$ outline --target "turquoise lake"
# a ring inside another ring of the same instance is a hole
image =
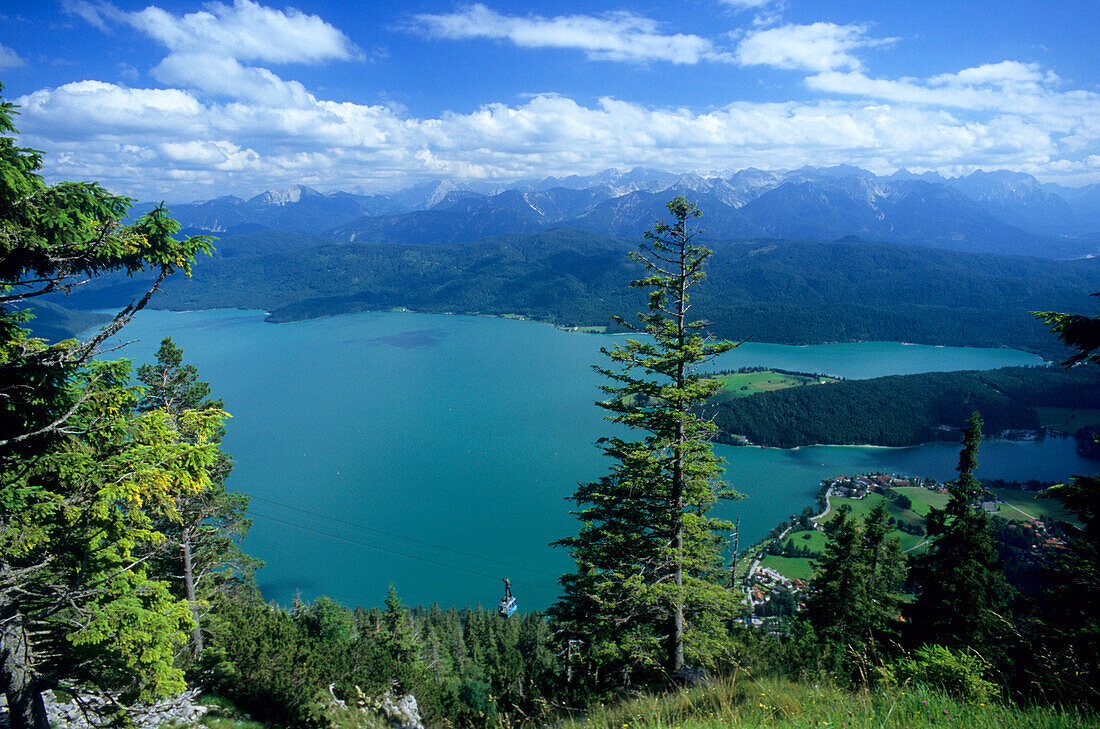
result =
[[[244,549],[267,563],[257,578],[266,597],[287,605],[298,592],[307,600],[324,593],[348,605],[380,605],[391,582],[407,604],[492,605],[499,599],[503,577],[510,577],[522,609],[544,609],[556,597],[556,577],[571,567],[567,554],[548,543],[577,531],[567,498],[579,483],[600,477],[608,466],[594,442],[610,428],[596,406],[602,379],[591,370],[613,337],[565,332],[533,322],[476,317],[393,313],[359,314],[276,325],[263,322],[263,312],[221,310],[183,313],[145,311],[123,331],[124,356],[148,362],[163,337],[170,335],[233,415],[223,446],[237,462],[228,486],[251,495],[253,526]],[[748,546],[782,520],[812,503],[822,477],[875,470],[951,479],[959,448],[953,444],[931,444],[910,448],[817,446],[792,450],[717,447],[727,461],[726,480],[748,498],[720,506],[715,515],[742,519],[741,546]],[[762,365],[855,378],[928,371],[1038,364],[1039,357],[1015,351],[866,343],[798,347],[748,343],[713,364],[717,370]],[[1071,438],[1026,443],[986,441],[979,452],[980,477],[1059,479],[1098,468],[1077,456]]]

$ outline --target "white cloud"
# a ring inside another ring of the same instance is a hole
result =
[[[992,85],[996,86],[1019,85],[1034,86],[1041,83],[1057,83],[1058,77],[1051,72],[1044,73],[1039,65],[1034,63],[1028,64],[1012,61],[1004,61],[996,64],[988,64],[963,70],[955,74],[944,74],[930,78],[930,84],[951,86],[970,85]]]
[[[26,64],[15,51],[1,44],[0,45],[0,69],[19,67]]]
[[[651,19],[628,12],[614,12],[601,17],[578,15],[547,18],[536,16],[523,17],[502,15],[481,4],[475,4],[449,14],[418,14],[411,28],[431,37],[454,40],[481,38],[507,40],[522,48],[562,48],[582,50],[593,60],[645,62],[662,61],[680,64],[694,64],[707,60],[731,60],[728,55],[716,49],[711,41],[695,35],[679,34],[662,34],[657,23]]]
[[[898,79],[873,79],[860,72],[826,72],[806,78],[806,83],[811,89],[844,95],[879,99],[897,103],[952,108],[973,111],[1017,114],[1044,120],[1053,130],[1064,131],[1085,122],[1100,109],[1100,94],[1082,90],[1062,91],[1057,75],[1042,70],[1037,64],[1003,62],[965,69],[955,74],[943,74],[924,80],[908,78]]]
[[[316,103],[314,97],[308,93],[303,85],[295,81],[284,81],[267,69],[243,66],[233,58],[206,53],[172,53],[153,69],[153,77],[162,83],[198,89],[208,94],[279,107],[295,107],[308,106]]]
[[[317,16],[309,15],[292,8],[282,11],[264,7],[250,0],[236,0],[232,6],[215,2],[206,4],[204,10],[178,17],[152,5],[139,12],[124,14],[126,22],[160,42],[173,53],[202,53],[248,61],[275,63],[315,63],[331,60],[352,60],[360,53],[343,33]]]
[[[124,12],[109,3],[92,4],[83,0],[66,0],[65,10],[104,30],[109,30],[109,23],[127,24],[161,43],[170,52],[153,70],[153,77],[162,83],[181,86],[208,94],[277,106],[299,106],[313,104],[315,100],[300,83],[284,80],[266,68],[242,65],[242,61],[280,64],[299,63],[309,64],[358,59],[362,54],[343,33],[320,18],[292,8],[282,11],[264,7],[250,0],[235,0],[232,6],[217,2],[207,3],[203,10],[178,17],[154,5],[137,12]]]
[[[52,90],[44,89],[19,98],[21,117],[20,122],[26,132],[27,120],[34,120],[35,133],[57,141],[90,139],[88,143],[95,145],[96,139],[168,134],[201,135],[206,122],[203,118],[207,109],[188,93],[174,89],[132,89],[97,81],[82,81],[68,84]]]
[[[121,19],[122,13],[112,5],[108,3],[94,4],[85,0],[62,0],[61,6],[64,12],[81,18],[86,22],[104,32],[110,32],[109,21],[117,22]]]
[[[242,149],[236,145],[225,141],[190,141],[186,142],[165,142],[159,147],[162,157],[177,166],[186,166],[201,170],[212,169],[223,171],[240,171],[259,160],[259,154],[250,149]]]
[[[391,189],[428,177],[447,176],[504,181],[534,176],[595,172],[608,167],[652,166],[675,170],[711,170],[747,167],[792,168],[807,164],[849,163],[886,173],[901,166],[956,172],[1001,167],[1057,177],[1083,168],[1084,160],[1099,153],[1100,129],[1076,124],[1084,149],[1070,157],[1063,138],[1044,119],[1007,113],[975,118],[921,105],[836,100],[813,103],[736,103],[713,111],[655,108],[608,97],[589,107],[562,96],[541,94],[516,105],[490,104],[467,114],[445,113],[435,118],[410,118],[389,107],[317,100],[307,105],[281,108],[250,102],[204,103],[181,91],[130,89],[97,82],[80,82],[22,97],[25,142],[46,150],[52,178],[100,179],[111,188],[137,197],[179,199],[232,191],[242,194],[299,182],[325,189]],[[1100,118],[1100,103],[1093,101],[1093,115]]]
[[[820,22],[808,25],[788,25],[751,32],[741,40],[735,52],[737,61],[743,65],[765,65],[788,70],[806,70],[816,72],[834,71],[838,69],[859,70],[863,68],[862,62],[851,53],[856,49],[891,44],[895,39],[875,39],[867,37],[868,27],[860,25],[838,25],[831,23]]]
[[[770,5],[776,4],[778,0],[720,0],[723,4],[728,5],[738,10],[761,9]]]
[[[333,26],[294,10],[274,11],[245,0],[230,5],[212,3],[200,12],[176,17],[154,7],[128,15],[109,5],[69,4],[68,11],[105,24],[129,24],[156,38],[168,51],[151,76],[169,89],[133,88],[88,79],[20,97],[23,143],[46,151],[50,179],[97,179],[116,191],[147,199],[179,199],[231,192],[243,194],[299,182],[323,189],[393,189],[427,177],[450,176],[501,181],[644,165],[682,171],[847,163],[886,173],[902,166],[954,174],[999,167],[1029,172],[1049,179],[1095,181],[1100,150],[1100,94],[1071,87],[1042,66],[1006,60],[924,79],[871,77],[854,52],[892,41],[869,38],[865,26],[789,25],[748,33],[736,48],[736,63],[810,71],[804,82],[817,101],[774,103],[738,102],[712,109],[656,108],[608,96],[588,105],[556,93],[532,95],[517,103],[492,103],[467,113],[445,112],[430,118],[411,117],[397,104],[366,105],[320,98],[302,85],[251,63],[315,63],[353,58],[359,51]],[[602,16],[516,17],[475,5],[447,15],[416,15],[414,29],[438,38],[495,38],[526,47],[578,49],[595,58],[640,62],[658,60],[681,64],[734,60],[702,37],[664,34],[653,20],[625,12]]]

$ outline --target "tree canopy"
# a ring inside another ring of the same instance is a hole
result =
[[[984,492],[973,473],[982,436],[982,420],[975,412],[967,422],[957,468],[959,477],[949,485],[950,498],[943,509],[931,509],[927,519],[927,533],[931,543],[928,551],[913,560],[910,577],[919,585],[920,591],[911,613],[918,642],[933,643],[956,648],[973,648],[980,651],[995,647],[1005,634],[1004,610],[1007,606],[1010,593],[997,552],[989,516],[978,507]]]
[[[566,595],[552,610],[558,621],[564,651],[578,660],[576,670],[597,685],[612,678],[622,684],[656,675],[674,676],[687,663],[712,666],[725,644],[726,626],[738,602],[723,583],[723,532],[733,526],[705,515],[717,499],[733,495],[717,486],[720,464],[709,446],[716,427],[693,412],[722,386],[720,382],[698,375],[698,366],[734,345],[712,340],[704,334],[705,321],[689,321],[689,289],[703,280],[709,251],[692,242],[698,233],[690,223],[701,213],[681,197],[667,204],[673,223],[657,222],[634,258],[645,266],[649,275],[630,284],[649,291],[649,310],[638,315],[640,324],[629,327],[647,336],[602,350],[613,366],[594,368],[613,383],[602,387],[607,399],[600,403],[612,423],[641,435],[636,441],[615,434],[600,440],[605,454],[615,462],[607,476],[579,487],[571,499],[582,508],[575,513],[583,524],[578,535],[557,542],[570,549],[578,569],[560,579]]]
[[[162,280],[178,270],[187,273],[196,254],[211,251],[207,237],[175,239],[178,226],[161,205],[128,226],[122,223],[131,201],[88,182],[47,185],[41,176],[42,154],[16,145],[13,104],[0,101],[0,658],[0,683],[8,698],[13,729],[46,727],[40,691],[53,686],[92,685],[119,690],[124,700],[182,689],[182,674],[173,664],[174,653],[191,622],[187,604],[172,595],[168,584],[150,571],[148,563],[164,540],[156,522],[174,516],[178,497],[202,492],[210,486],[224,414],[221,410],[139,411],[140,390],[132,382],[129,363],[95,360],[107,340],[147,303]],[[156,283],[122,309],[110,323],[83,341],[70,340],[50,345],[26,332],[26,302],[39,295],[72,289],[87,280],[114,271],[133,273],[151,269]]]

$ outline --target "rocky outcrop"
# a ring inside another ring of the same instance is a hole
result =
[[[112,710],[112,701],[110,697],[100,694],[83,694],[79,700],[60,701],[50,690],[43,694],[46,711],[49,719],[53,724],[70,729],[90,729],[108,724]],[[140,729],[156,729],[173,724],[189,724],[197,721],[208,712],[208,707],[195,703],[200,690],[194,689],[181,694],[163,699],[151,704],[143,704],[131,707],[130,714],[134,726]],[[0,694],[0,729],[6,729],[9,725],[6,704]]]
[[[424,729],[421,719],[416,698],[411,694],[395,698],[388,690],[382,697],[378,710],[385,716],[390,725],[391,729]]]

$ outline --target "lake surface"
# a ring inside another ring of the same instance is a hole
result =
[[[380,605],[391,582],[407,604],[492,605],[500,598],[502,576],[511,578],[522,609],[544,608],[556,598],[556,577],[571,567],[567,554],[548,543],[577,532],[567,498],[579,483],[599,478],[609,466],[593,442],[610,431],[595,403],[602,379],[590,369],[614,338],[561,331],[538,323],[490,318],[396,313],[361,314],[274,325],[265,323],[261,311],[144,312],[124,330],[125,356],[149,362],[163,337],[170,335],[232,414],[223,446],[237,461],[228,486],[251,495],[252,531],[243,547],[268,564],[257,576],[266,597],[287,605],[298,591],[307,600],[324,593],[349,605]],[[715,515],[741,519],[741,548],[764,536],[775,524],[812,503],[822,477],[876,470],[951,479],[960,446],[933,444],[910,448],[816,446],[792,450],[717,447],[727,461],[726,479],[748,499],[722,505]],[[798,347],[749,343],[713,363],[716,370],[761,365],[854,378],[928,371],[1039,364],[1038,357],[1015,351],[866,343]],[[978,474],[987,477],[1060,479],[1074,473],[1093,473],[1097,466],[1077,457],[1072,439],[1028,443],[988,441],[980,449]]]

